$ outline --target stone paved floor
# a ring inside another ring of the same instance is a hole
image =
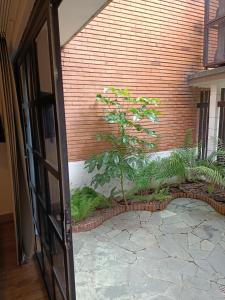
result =
[[[225,217],[218,214],[206,203],[191,199],[176,199],[168,205],[167,209],[161,212],[152,213],[148,212],[130,212],[122,214],[113,218],[97,228],[89,232],[74,234],[75,269],[77,296],[77,300],[109,300],[113,299],[124,300],[167,300],[171,299],[186,300],[225,300],[225,295],[221,291],[225,286]]]

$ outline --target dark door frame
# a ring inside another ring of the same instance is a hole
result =
[[[65,296],[68,300],[75,300],[75,287],[73,259],[71,222],[70,205],[69,177],[68,172],[67,142],[65,124],[65,117],[61,69],[61,59],[59,35],[58,16],[58,6],[61,1],[47,0],[37,0],[27,25],[14,60],[14,67],[16,79],[16,82],[19,99],[21,99],[21,94],[19,81],[20,79],[20,72],[19,67],[25,60],[31,46],[37,35],[40,31],[45,21],[49,23],[48,29],[50,48],[51,62],[52,86],[54,93],[55,103],[56,127],[58,162],[58,173],[53,170],[50,165],[46,165],[55,176],[59,180],[60,190],[60,200],[63,217],[62,220],[62,239],[64,242],[64,250],[66,254],[65,264],[65,268],[67,292]],[[43,164],[46,164],[38,154],[34,153]],[[56,294],[55,292],[51,299],[56,299]],[[23,109],[20,104],[21,114]],[[29,119],[32,123],[32,118]],[[29,169],[28,160],[27,165]],[[28,179],[29,177],[29,171],[28,172]]]
[[[221,91],[221,98],[219,102],[218,101],[218,106],[220,111],[219,116],[219,133],[218,131],[219,142],[222,142],[222,145],[225,145],[225,88],[222,88]]]
[[[204,159],[207,157],[208,143],[208,138],[209,118],[210,96],[210,89],[205,88],[207,89],[202,89],[200,92],[200,102],[196,105],[199,110],[199,119],[198,138],[198,158],[200,159]]]

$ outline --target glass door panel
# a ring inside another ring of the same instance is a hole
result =
[[[47,21],[43,26],[38,35],[36,39],[36,48],[37,54],[38,68],[40,89],[40,93],[52,93],[51,69],[50,60],[49,47],[48,30]]]
[[[51,207],[51,213],[52,220],[55,226],[56,226],[62,236],[62,225],[63,227],[62,219],[62,210],[60,200],[60,189],[58,180],[49,172],[48,175],[49,194],[50,203]]]
[[[26,48],[19,57],[17,61],[17,73],[20,84],[19,95],[26,147],[29,186],[32,203],[35,238],[35,253],[51,300],[62,299],[75,300],[71,224],[69,206],[69,191],[68,168],[64,112],[61,83],[58,76],[61,71],[59,36],[57,24],[58,20],[56,4],[47,5],[49,1],[40,1],[41,10],[37,10],[36,17],[39,21],[30,37],[27,41]]]
[[[43,122],[44,138],[45,148],[45,152],[46,160],[56,169],[58,168],[57,161],[57,150],[56,137],[55,118],[54,108],[53,104],[45,104],[44,103],[42,112]]]

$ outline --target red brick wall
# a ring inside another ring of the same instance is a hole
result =
[[[196,128],[196,104],[187,81],[187,75],[202,68],[204,0],[114,0],[77,35],[62,48],[62,62],[68,144],[69,161],[83,160],[102,150],[105,146],[95,140],[95,134],[107,128],[101,117],[101,107],[95,103],[95,94],[102,91],[104,86],[113,85],[117,87],[128,87],[135,96],[157,97],[161,98],[160,109],[161,113],[160,122],[155,128],[160,136],[160,150],[165,150],[179,146],[183,141],[185,128]]]

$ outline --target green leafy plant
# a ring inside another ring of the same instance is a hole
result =
[[[154,201],[163,201],[168,197],[169,193],[168,188],[163,188],[158,190],[157,190],[150,194],[143,194],[129,193],[129,198],[132,200],[143,202]]]
[[[157,180],[155,180],[156,176],[156,175],[159,171],[160,168],[162,168],[162,159],[158,158],[154,159],[149,159],[149,160],[143,167],[136,170],[134,177],[134,183],[135,185],[130,192],[131,192],[131,194],[139,193],[139,194],[144,196],[149,191],[147,190],[152,189],[156,191],[156,192],[160,190],[161,186],[161,182]]]
[[[155,175],[156,179],[161,180],[161,182],[167,182],[169,178],[176,177],[178,182],[181,183],[187,181],[204,180],[210,184],[212,189],[216,185],[224,188],[225,186],[224,167],[219,164],[215,158],[219,156],[225,158],[225,150],[221,148],[211,153],[208,158],[204,159],[199,159],[197,154],[196,147],[191,148],[184,148],[174,151],[168,158],[163,161],[163,166]]]
[[[208,189],[209,193],[213,193],[215,186],[219,186],[225,189],[225,168],[223,163],[225,160],[225,148],[221,141],[219,143],[218,149],[212,152],[207,159],[198,159],[197,146],[192,144],[192,131],[187,129],[184,142],[181,149],[173,151],[169,157],[163,158],[159,158],[155,160],[151,160],[141,169],[136,172],[135,179],[135,186],[132,191],[133,193],[137,192],[142,195],[145,196],[149,189],[154,189],[157,193],[163,186],[174,185],[179,185],[187,181],[193,181],[204,180],[209,183]]]
[[[133,180],[135,170],[143,166],[145,159],[145,154],[155,147],[155,141],[153,140],[156,136],[156,132],[153,130],[144,126],[142,122],[145,119],[154,123],[158,121],[159,112],[154,108],[149,106],[155,106],[159,103],[159,98],[152,98],[140,97],[136,98],[132,97],[128,89],[120,89],[113,87],[104,88],[104,94],[97,94],[96,98],[97,102],[107,106],[107,107],[104,111],[104,120],[110,124],[114,124],[116,132],[104,133],[97,134],[97,140],[108,142],[110,146],[109,150],[97,155],[95,155],[85,162],[85,166],[90,173],[97,169],[98,173],[92,177],[92,183],[95,187],[102,186],[114,178],[119,178],[120,182],[120,186],[124,202],[127,205],[125,190],[124,185],[126,179]],[[146,134],[146,138],[142,137]]]
[[[73,191],[71,199],[71,212],[72,218],[76,221],[80,221],[86,218],[92,214],[96,209],[107,208],[112,206],[112,201],[99,193],[98,193],[93,189],[89,187],[85,186],[85,187]]]

